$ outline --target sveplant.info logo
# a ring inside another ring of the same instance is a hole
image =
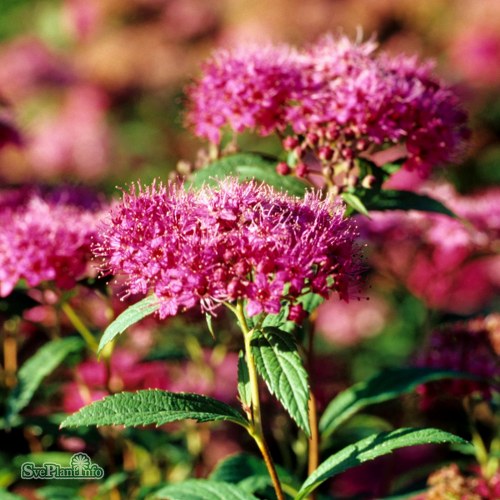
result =
[[[21,465],[21,479],[101,479],[104,475],[104,469],[98,465],[93,463],[88,455],[84,453],[77,453],[72,456],[68,467],[64,467],[56,463],[46,462],[40,466],[36,466],[33,462],[26,462]]]

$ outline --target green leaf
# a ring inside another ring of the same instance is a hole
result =
[[[345,203],[356,210],[358,212],[369,217],[369,213],[366,206],[363,202],[356,194],[344,192],[341,196]]]
[[[160,390],[150,389],[133,392],[124,392],[109,396],[84,407],[74,414],[68,417],[62,422],[60,427],[74,427],[84,425],[111,425],[140,426],[154,424],[158,426],[171,422],[187,419],[193,419],[199,422],[226,420],[247,427],[247,422],[239,412],[227,404],[205,396],[189,393],[174,393]]]
[[[153,313],[159,309],[160,305],[158,299],[155,295],[151,295],[131,306],[121,313],[106,329],[99,343],[98,352],[101,352],[103,348],[117,336],[125,331],[129,327],[145,317]]]
[[[299,298],[299,301],[302,305],[305,310],[310,314],[318,307],[323,303],[325,299],[316,293],[311,292]]]
[[[243,404],[249,408],[251,407],[251,394],[250,379],[247,365],[245,359],[244,351],[240,351],[238,361],[238,392],[240,400]]]
[[[1,488],[0,489],[0,499],[3,500],[23,500],[26,498],[10,492],[5,489]]]
[[[415,210],[443,214],[453,217],[457,216],[442,203],[434,198],[409,191],[385,190],[378,191],[368,190],[363,191],[356,191],[367,210]]]
[[[470,378],[470,375],[454,371],[419,367],[409,367],[407,368],[397,368],[385,370],[366,381],[361,382],[338,394],[330,403],[325,410],[319,422],[319,430],[325,436],[331,434],[340,425],[361,409],[369,405],[390,400],[404,394],[412,392],[418,386],[425,383],[446,378]]]
[[[180,483],[167,486],[154,493],[154,497],[175,500],[258,500],[255,496],[241,489],[236,485],[219,481],[215,481],[203,479],[193,479]]]
[[[222,460],[218,464],[210,476],[210,480],[236,484],[243,490],[253,493],[259,490],[263,490],[267,487],[272,486],[272,481],[264,461],[258,457],[245,453],[239,453]],[[292,484],[295,482],[293,478],[286,470],[279,466],[276,466],[277,473],[280,479],[281,483]]]
[[[241,153],[230,156],[227,156],[215,161],[202,170],[196,171],[192,178],[191,185],[196,188],[198,188],[205,184],[210,185],[217,185],[217,179],[222,179],[229,176],[234,177],[241,181],[247,181],[253,179],[266,183],[278,189],[300,197],[304,196],[308,186],[296,177],[279,175],[276,171],[277,161],[262,156],[254,153]]]
[[[42,347],[29,359],[23,364],[18,373],[17,385],[12,390],[7,398],[6,407],[6,417],[7,424],[11,423],[23,408],[27,406],[43,379],[55,369],[65,358],[69,353],[77,351],[83,348],[84,344],[80,338],[72,337],[54,340],[49,342]]]
[[[261,331],[256,331],[251,340],[251,348],[256,364],[257,370],[265,381],[270,392],[274,394],[302,430],[309,436],[310,432],[308,413],[309,390],[307,373],[304,368],[293,337],[291,334],[269,326]]]
[[[331,456],[318,467],[307,479],[302,486],[295,500],[300,500],[308,495],[327,479],[365,462],[390,453],[394,450],[404,447],[427,444],[456,443],[468,443],[461,438],[438,429],[428,428],[422,429],[402,428],[394,431],[372,435],[358,442],[348,446]]]

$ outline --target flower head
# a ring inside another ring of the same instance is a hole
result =
[[[89,243],[96,232],[97,222],[104,203],[87,191],[74,188],[60,188],[54,191],[32,188],[22,188],[18,190],[4,191],[0,195],[0,296],[7,297],[20,279],[25,279],[29,286],[35,286],[44,281],[55,281],[59,287],[69,288],[86,273],[91,256]]]
[[[264,135],[279,131],[281,135],[292,132],[283,145],[304,160],[313,155],[327,168],[344,163],[352,170],[353,160],[361,155],[366,156],[390,146],[402,145],[406,156],[405,168],[416,170],[425,178],[432,168],[455,159],[467,135],[466,116],[454,91],[432,73],[433,64],[402,55],[396,57],[376,51],[377,46],[373,41],[354,43],[347,38],[327,36],[299,52],[286,47],[266,47],[250,46],[231,51],[219,51],[204,65],[202,77],[189,90],[191,108],[187,118],[198,135],[216,143],[220,143],[222,127],[228,126],[236,133],[250,128]]]
[[[100,242],[95,247],[95,253],[103,258],[103,270],[113,274],[127,274],[128,292],[144,294],[152,290],[160,300],[160,317],[170,316],[199,304],[203,310],[211,311],[221,303],[243,299],[247,301],[247,313],[252,316],[261,312],[278,313],[283,299],[293,304],[304,292],[311,291],[327,297],[334,290],[347,297],[350,284],[358,269],[353,243],[357,232],[353,223],[343,218],[343,204],[308,193],[303,201],[275,191],[270,187],[252,182],[243,185],[232,179],[220,181],[215,187],[206,186],[197,191],[188,191],[180,184],[154,184],[148,187],[135,186],[124,196],[122,204],[112,211],[109,219],[101,228]]]
[[[234,51],[218,50],[203,66],[203,77],[188,89],[190,108],[187,116],[188,122],[194,125],[196,134],[209,140],[214,143],[219,143],[221,139],[221,130],[225,125],[238,132],[248,129],[255,130],[263,135],[268,135],[277,129],[282,131],[286,125],[284,119],[284,107],[291,96],[290,92],[300,83],[300,73],[294,62],[294,51],[284,46],[275,47],[270,45],[265,47],[255,45],[239,48]]]

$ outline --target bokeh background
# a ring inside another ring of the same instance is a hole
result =
[[[5,119],[12,115],[22,130],[24,147],[3,149],[0,158],[0,175],[4,184],[39,180],[54,183],[62,179],[109,186],[140,177],[146,181],[157,175],[165,176],[180,159],[193,160],[200,145],[182,125],[183,88],[198,74],[200,63],[216,47],[230,47],[245,41],[286,42],[299,45],[314,41],[324,33],[344,33],[353,38],[376,38],[385,50],[395,53],[403,52],[435,59],[439,73],[459,88],[471,116],[474,136],[465,161],[448,173],[461,191],[498,181],[500,107],[497,89],[500,81],[500,6],[497,0],[313,0],[306,2],[295,0],[256,1],[232,0],[2,0],[0,21],[0,91]]]

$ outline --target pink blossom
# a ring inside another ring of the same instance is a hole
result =
[[[284,140],[284,146],[301,158],[311,151],[327,166],[350,161],[362,155],[368,155],[391,145],[404,145],[405,168],[418,171],[425,178],[433,167],[454,160],[463,148],[463,142],[467,137],[466,116],[454,91],[432,73],[432,64],[401,55],[396,57],[376,52],[377,46],[373,41],[353,43],[347,37],[325,37],[300,52],[286,47],[268,47],[249,46],[231,51],[218,51],[203,67],[203,75],[188,91],[191,104],[188,120],[198,135],[216,143],[221,141],[221,129],[226,126],[236,132],[251,129],[265,135],[278,131],[282,135],[292,128],[294,141]]]
[[[331,199],[321,200],[317,194],[308,193],[303,201],[254,182],[243,185],[232,179],[226,179],[214,187],[205,186],[198,191],[188,191],[182,185],[169,183],[166,187],[156,183],[148,187],[134,186],[124,195],[122,204],[112,211],[108,220],[101,228],[100,242],[95,248],[96,254],[103,258],[103,270],[113,274],[126,274],[129,293],[144,294],[152,290],[160,299],[160,317],[170,316],[199,304],[204,311],[212,311],[223,302],[233,302],[239,299],[247,299],[247,312],[252,315],[262,312],[277,313],[282,299],[293,303],[305,292],[312,291],[326,297],[336,289],[344,298],[359,269],[353,247],[356,230],[352,222],[343,218],[344,205]]]
[[[300,82],[300,73],[294,62],[295,52],[286,46],[264,46],[253,45],[246,47],[240,47],[233,51],[219,50],[203,65],[203,77],[188,89],[190,104],[187,121],[194,126],[196,134],[209,140],[214,143],[220,143],[222,128],[226,126],[237,132],[249,129],[255,130],[262,135],[267,135],[276,130],[283,130],[286,126],[284,119],[285,105],[290,98],[290,93]]]
[[[90,261],[90,241],[96,232],[97,223],[103,204],[95,195],[90,195],[88,191],[68,188],[62,188],[52,191],[45,191],[33,188],[21,188],[20,190],[4,191],[0,195],[0,296],[7,297],[20,279],[25,279],[31,288],[45,281],[54,281],[58,287],[69,288],[74,285],[76,280],[85,275]]]

